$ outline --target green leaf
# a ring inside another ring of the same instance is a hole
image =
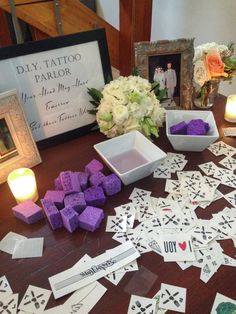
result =
[[[100,104],[100,102],[103,97],[102,93],[98,90],[94,88],[88,88],[88,93],[92,98],[95,102],[99,102]]]
[[[112,114],[110,113],[103,113],[105,114],[100,114],[99,117],[100,120],[108,122],[112,120],[113,118]]]
[[[154,126],[150,128],[150,130],[151,134],[155,136],[156,137],[158,137],[157,127]]]
[[[131,75],[134,76],[140,76],[140,73],[138,67],[137,66],[133,68],[132,71]]]
[[[94,107],[98,107],[100,103],[92,100],[90,102]]]
[[[96,115],[95,114],[97,113],[97,109],[90,109],[86,111],[90,114]]]
[[[139,104],[141,100],[141,96],[137,93],[136,92],[132,92],[129,96],[129,99],[131,103],[135,103],[134,102]]]

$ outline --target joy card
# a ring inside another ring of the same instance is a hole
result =
[[[161,237],[160,246],[161,244],[161,251],[163,255],[164,259],[164,261],[193,261],[196,259],[194,254],[193,247],[190,235],[185,233],[176,233],[174,234],[163,234]]]

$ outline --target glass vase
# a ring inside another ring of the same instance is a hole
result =
[[[205,83],[198,92],[195,91],[194,103],[195,107],[203,109],[207,109],[211,108],[214,104],[215,99],[218,95],[220,80],[214,80],[210,80]]]

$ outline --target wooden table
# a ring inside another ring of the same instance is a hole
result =
[[[100,229],[94,233],[78,230],[71,234],[64,229],[52,231],[45,219],[33,225],[28,225],[13,216],[11,209],[16,204],[7,184],[5,183],[0,186],[0,240],[11,230],[27,237],[44,237],[45,243],[43,257],[39,258],[12,260],[9,254],[0,251],[0,275],[6,275],[14,292],[18,292],[21,299],[29,284],[35,285],[44,288],[51,289],[47,278],[70,267],[75,263],[86,253],[93,257],[120,244],[112,239],[113,233],[105,233],[106,218],[103,222]],[[157,275],[157,279],[145,296],[152,297],[160,288],[161,283],[171,284],[187,288],[187,297],[186,314],[209,314],[217,291],[236,300],[236,290],[235,286],[236,274],[236,268],[232,267],[222,266],[206,285],[200,279],[200,270],[192,266],[183,272],[176,263],[164,263],[161,256],[152,252],[142,255],[138,260],[139,266]],[[92,146],[106,138],[98,132],[94,132],[74,140],[40,151],[43,163],[34,168],[38,184],[39,196],[43,197],[47,189],[53,189],[53,181],[58,175],[60,171],[69,170],[76,171],[81,170],[93,158],[99,158]],[[124,290],[135,274],[137,278],[137,284],[133,289],[142,291],[143,287],[142,271],[127,273],[119,284],[115,286],[103,278],[99,281],[109,289],[91,312],[96,313],[122,314],[127,312],[130,296]],[[114,207],[126,202],[134,187],[150,190],[155,197],[166,197],[164,190],[165,179],[155,179],[150,176],[144,179],[123,188],[121,193],[108,198],[104,208],[106,215],[114,215]],[[218,162],[223,157],[216,157],[207,150],[200,153],[185,152],[186,157],[189,161],[185,170],[196,170],[198,164],[210,161]],[[221,138],[222,136],[222,126],[231,126],[223,120],[225,101],[224,96],[219,96],[213,109]],[[205,219],[210,219],[212,214],[221,210],[229,204],[222,198],[204,210],[200,209],[196,210],[198,217]],[[173,150],[165,135],[165,128],[160,131],[160,136],[155,143],[166,152]],[[234,257],[236,251],[231,240],[224,240],[221,244],[226,254]],[[62,298],[56,301],[51,297],[47,308],[63,303],[68,297]],[[234,138],[224,138],[225,142],[236,147],[236,142]],[[233,190],[221,185],[219,189],[224,193]]]

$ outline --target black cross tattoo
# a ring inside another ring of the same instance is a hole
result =
[[[125,220],[122,218],[123,217],[119,218],[119,219],[115,221],[116,220],[111,220],[113,224],[111,227],[111,229],[115,229],[117,227],[122,230],[123,230],[123,227],[119,225]]]
[[[165,224],[165,225],[170,224],[168,223],[173,222],[173,224],[178,225],[179,220],[178,217],[175,221],[174,217],[175,219],[176,215],[174,215],[171,217],[170,217],[167,215],[164,216],[168,219]]]
[[[229,197],[230,200],[234,202],[235,206],[236,204],[236,195],[235,193],[233,197]]]
[[[32,290],[31,293],[32,296],[28,295],[26,295],[24,299],[31,298],[30,300],[24,303],[24,305],[27,305],[31,303],[34,303],[35,308],[38,309],[40,308],[40,303],[38,302],[38,298],[39,299],[44,296],[43,293],[36,296],[34,292]],[[45,302],[45,300],[43,300],[42,299],[41,304],[44,304]]]
[[[204,198],[206,194],[204,191],[201,195],[201,190],[197,190],[199,191],[194,192],[196,193],[192,192],[193,195],[194,193],[193,199],[196,199],[199,195],[199,197]]]
[[[234,222],[234,220],[227,220],[222,214],[221,218],[225,221],[219,222],[219,226],[220,224],[224,229],[225,227],[223,226],[227,225],[230,229],[232,229],[231,225],[229,224]]]
[[[212,232],[208,231],[206,231],[204,226],[203,226],[199,227],[199,230],[201,228],[202,229],[198,231],[198,230],[195,230],[194,233],[201,234],[202,234],[203,239],[206,240],[207,240],[207,234],[212,234]],[[210,236],[209,238],[211,238]]]

